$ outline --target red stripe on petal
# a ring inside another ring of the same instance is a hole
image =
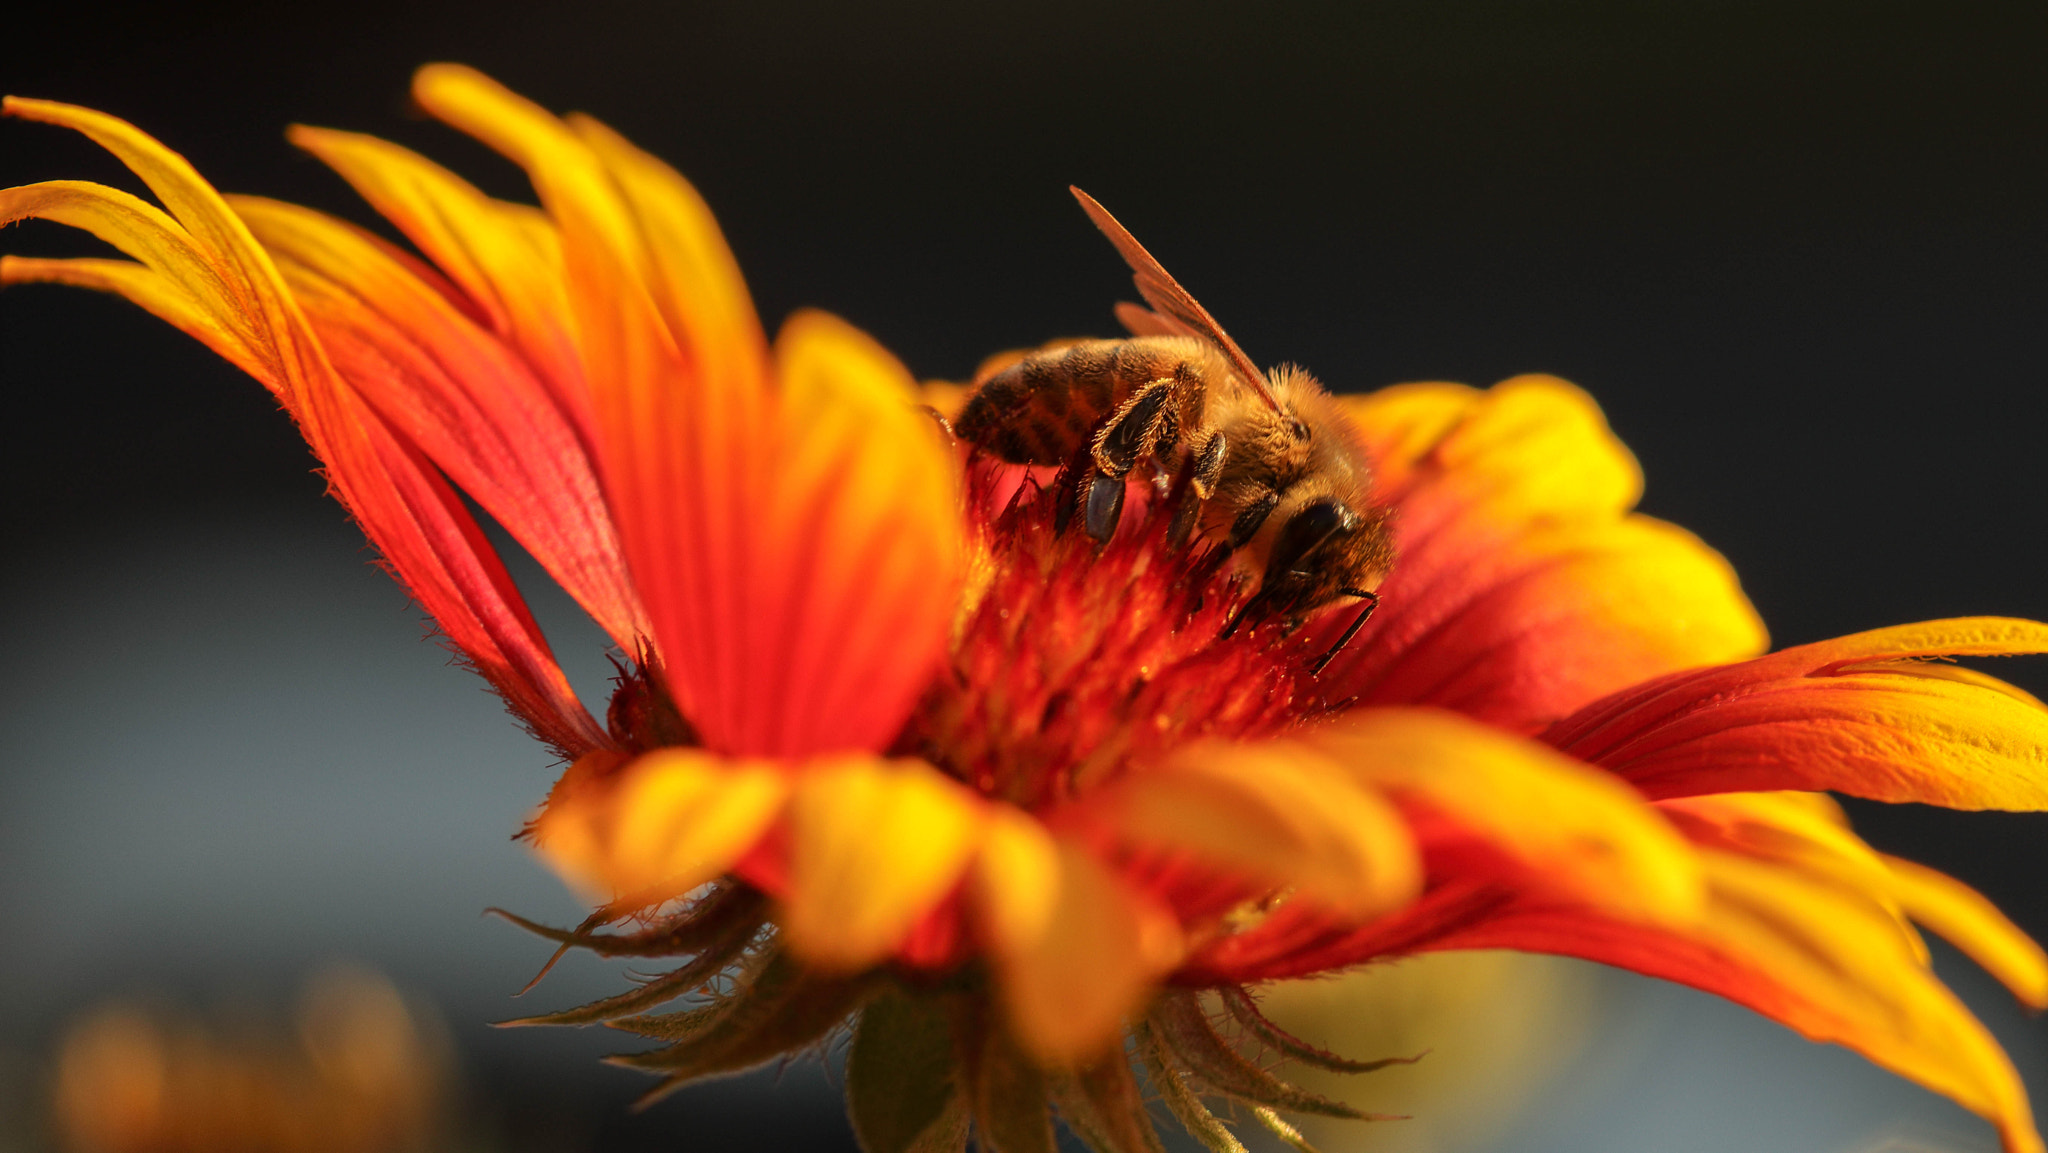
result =
[[[509,531],[627,652],[637,652],[646,631],[592,467],[573,428],[523,359],[473,322],[434,287],[427,267],[370,234],[311,210],[274,201],[237,197],[229,199],[274,258],[339,371],[386,419],[405,431],[455,482]]]
[[[492,199],[452,173],[398,145],[372,136],[294,125],[287,137],[335,170],[461,288],[464,299],[490,330],[522,355],[586,446],[594,435],[583,368],[575,343],[562,266],[561,241],[553,224],[535,207]]]
[[[1887,628],[1789,649],[1763,658],[1667,676],[1596,701],[1547,731],[1545,741],[1628,778],[1649,796],[1661,798],[1748,790],[1827,790],[1892,802],[1916,801],[1956,808],[2048,809],[2048,706],[1992,677],[1924,658],[1947,655],[1997,655],[2048,651],[2048,625],[2002,618],[1968,618]]]

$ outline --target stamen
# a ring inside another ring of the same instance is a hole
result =
[[[955,634],[950,674],[938,677],[895,747],[899,753],[922,755],[988,794],[1030,808],[1073,797],[1180,743],[1207,737],[1249,739],[1272,734],[1325,710],[1309,671],[1316,651],[1284,629],[1247,628],[1268,601],[1252,593],[1252,578],[1231,564],[1231,551],[1204,537],[1187,538],[1194,514],[1187,468],[1159,495],[1154,477],[1132,477],[1122,496],[1121,522],[1107,540],[1061,530],[1080,493],[1096,489],[1099,479],[1082,467],[1069,467],[1044,484],[1026,470],[974,457],[969,461],[967,508],[976,522],[986,576]]]

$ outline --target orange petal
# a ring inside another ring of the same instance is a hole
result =
[[[1955,808],[2029,810],[2048,808],[2048,708],[2023,692],[1983,674],[1921,659],[1947,655],[1996,655],[2048,651],[2048,625],[2000,618],[1968,618],[1887,628],[1798,647],[1754,660],[1678,674],[1621,692],[1590,705],[1544,734],[1546,741],[1625,776],[1652,797],[1771,789],[1828,790],[1885,801],[1917,801]]]
[[[780,740],[808,748],[879,745],[891,739],[943,657],[966,560],[956,464],[927,415],[915,409],[915,384],[896,359],[863,333],[824,312],[800,312],[789,319],[775,343],[784,411],[793,415],[783,431],[783,464],[758,514],[753,597],[760,626],[746,654],[749,681],[775,684],[782,697],[754,703],[755,740]]]
[[[1303,745],[1274,742],[1236,745],[1215,743],[1194,746],[1081,802],[1120,839],[1147,848],[1184,850],[1203,862],[1251,878],[1260,889],[1291,888],[1342,918],[1357,919],[1407,903],[1420,891],[1421,871],[1412,836],[1394,808],[1354,781],[1326,757]]]
[[[334,363],[353,388],[417,444],[526,548],[626,652],[637,652],[645,631],[593,470],[573,428],[522,358],[470,319],[430,281],[439,278],[398,249],[355,227],[310,209],[260,198],[229,197],[230,204],[269,251]]]
[[[1137,1009],[1158,978],[1178,961],[1182,944],[1172,916],[1146,902],[1079,845],[1053,837],[1036,820],[1008,809],[996,813],[974,867],[971,891],[998,973],[1002,999],[1014,1033],[1039,1060],[1056,1066],[1092,1057],[1117,1041],[1124,1016]]]
[[[1746,1005],[1816,1040],[1838,1042],[1996,1122],[2011,1153],[2037,1153],[2041,1148],[2018,1077],[1991,1037],[1929,970],[1926,951],[1904,916],[1931,904],[1917,876],[1905,878],[1846,829],[1837,806],[1823,796],[1774,792],[1701,798],[1663,804],[1694,844],[1707,895],[1700,915],[1688,923],[1650,923],[1624,917],[1535,888],[1512,889],[1482,879],[1447,878],[1413,907],[1354,931],[1334,931],[1325,924],[1279,916],[1236,938],[1225,938],[1193,961],[1181,979],[1247,981],[1316,971],[1384,956],[1427,951],[1506,948],[1586,958],[1703,989]],[[1973,923],[1959,933],[1993,952],[2014,947],[2014,934],[1947,888],[1933,900],[1950,906],[1934,918]],[[2036,980],[2035,960],[2016,957],[2012,969],[2022,985]]]
[[[1932,974],[1902,936],[1886,903],[1795,866],[1719,849],[1700,851],[1710,894],[1705,916],[1695,927],[1679,929],[1622,922],[1588,910],[1524,900],[1426,945],[1428,949],[1507,948],[1582,957],[1703,989],[1754,1009],[1817,1041],[1835,1041],[1995,1122],[2010,1153],[2038,1153],[2042,1148],[2018,1076],[1991,1036]]]
[[[1912,919],[1939,934],[1996,977],[2024,1003],[2035,1010],[2048,1009],[2048,953],[1982,895],[1965,884],[1922,864],[1884,855],[1883,860],[1892,873],[1895,895]]]
[[[586,444],[594,435],[582,363],[575,345],[558,232],[544,214],[531,206],[494,200],[447,170],[402,147],[372,136],[296,125],[287,132],[290,140],[334,169],[458,286],[490,331],[518,350]]]
[[[838,323],[799,316],[786,330],[769,380],[767,358],[721,238],[681,179],[585,120],[571,127],[470,69],[437,64],[419,72],[414,91],[424,107],[524,164],[559,228],[599,430],[601,477],[673,691],[710,746],[726,752],[796,756],[881,747],[893,736],[942,651],[960,566],[959,515],[950,480],[954,465],[916,404],[908,375],[876,346]]]
[[[1406,385],[1343,401],[1378,467],[1380,497],[1395,509],[1396,567],[1379,589],[1385,607],[1322,677],[1335,695],[1358,695],[1368,704],[1434,704],[1518,730],[1533,731],[1601,694],[1677,668],[1747,656],[1764,647],[1765,631],[1725,561],[1688,532],[1629,512],[1640,490],[1640,474],[1591,401],[1575,387],[1547,377],[1521,377],[1484,392],[1453,385]],[[1317,626],[1332,634],[1346,623],[1335,615]]]
[[[109,149],[145,180],[171,210],[171,217],[115,190],[76,181],[14,189],[0,195],[0,221],[41,214],[105,236],[149,267],[158,279],[90,264],[70,279],[139,294],[139,302],[172,320],[197,321],[187,330],[229,356],[273,391],[293,414],[340,498],[397,575],[458,647],[544,738],[573,755],[603,743],[603,736],[570,690],[512,582],[459,498],[412,444],[385,425],[339,378],[266,253],[220,197],[177,155],[119,119],[70,105],[7,98],[7,113],[74,128]],[[50,264],[9,262],[0,275],[49,274]]]
[[[897,948],[915,922],[934,907],[958,884],[974,851],[986,814],[979,798],[922,762],[885,762],[862,756],[814,760],[798,769],[790,811],[789,873],[782,923],[791,947],[814,965],[851,971],[876,962]]]
[[[1683,922],[1697,911],[1701,886],[1690,848],[1657,811],[1620,780],[1540,745],[1453,715],[1426,710],[1365,709],[1327,725],[1305,731],[1300,740],[1339,763],[1357,782],[1438,814],[1524,866],[1530,878],[1631,917]]]
[[[1417,487],[1449,484],[1502,520],[1536,520],[1585,515],[1618,515],[1633,507],[1642,492],[1642,474],[1632,454],[1612,435],[1598,406],[1579,388],[1553,377],[1526,374],[1485,390],[1445,383],[1407,384],[1338,399],[1371,452],[1381,493],[1397,501]]]

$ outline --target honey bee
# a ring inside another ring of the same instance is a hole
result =
[[[1163,487],[1184,470],[1194,518],[1205,538],[1221,541],[1260,584],[1222,631],[1226,638],[1245,622],[1279,618],[1290,631],[1342,596],[1365,602],[1358,616],[1311,668],[1318,673],[1362,627],[1379,601],[1374,591],[1394,559],[1386,511],[1368,504],[1372,469],[1326,389],[1308,373],[1290,364],[1262,373],[1206,310],[1092,196],[1069,189],[1127,262],[1147,307],[1120,304],[1116,314],[1134,336],[1125,340],[1086,340],[1042,349],[980,381],[953,428],[957,436],[1012,464],[1077,465],[1073,509],[1092,538],[1106,543],[1119,524],[1129,478],[1152,478]]]

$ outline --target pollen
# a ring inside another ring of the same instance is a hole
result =
[[[1237,569],[1225,544],[1185,533],[1188,495],[1185,476],[1162,494],[1154,484],[1133,482],[1118,533],[1100,545],[1060,513],[1075,499],[1070,475],[1051,477],[979,458],[969,464],[966,501],[986,571],[985,586],[957,630],[946,668],[925,694],[896,749],[924,757],[985,794],[1033,810],[1074,798],[1179,744],[1206,737],[1245,739],[1267,736],[1334,707],[1309,671],[1319,651],[1280,622],[1258,622],[1223,636],[1232,614],[1248,600],[1255,580]]]

